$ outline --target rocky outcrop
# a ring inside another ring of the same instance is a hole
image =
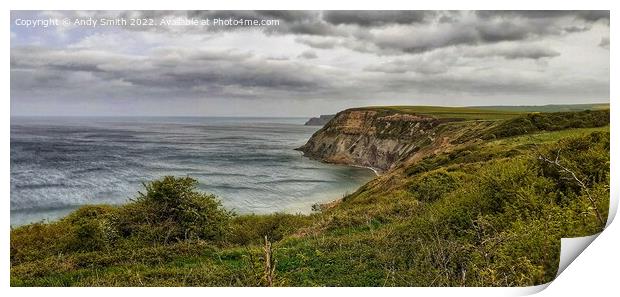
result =
[[[333,163],[371,167],[380,171],[387,171],[399,161],[407,158],[418,151],[436,142],[438,135],[438,127],[446,121],[429,116],[404,113],[369,108],[367,109],[350,109],[339,113],[330,121],[310,138],[306,144],[299,148],[306,156],[326,162]]]
[[[321,115],[318,117],[313,117],[308,120],[305,124],[307,126],[322,126],[326,124],[332,119],[336,116],[334,115]]]

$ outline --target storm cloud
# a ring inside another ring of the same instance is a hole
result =
[[[371,104],[419,104],[466,105],[604,102],[609,101],[609,11],[88,11],[13,11],[11,15],[11,105],[13,114],[114,114],[123,113],[198,115],[309,115],[335,112],[343,108]],[[154,20],[203,19],[278,21],[274,26],[251,26],[246,23],[236,26],[129,26],[97,27],[77,26],[41,28],[25,28],[16,24],[15,19],[49,18],[92,19],[137,18]]]

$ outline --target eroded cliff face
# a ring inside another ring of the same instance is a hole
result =
[[[305,145],[299,148],[306,156],[326,162],[371,167],[381,171],[387,171],[400,161],[407,159],[421,150],[437,143],[441,124],[446,121],[427,116],[381,111],[369,109],[350,109],[339,113],[321,129],[316,132]]]

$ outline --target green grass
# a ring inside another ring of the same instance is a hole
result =
[[[431,116],[441,119],[477,120],[498,120],[512,118],[524,114],[521,112],[492,110],[467,107],[449,107],[427,106],[372,106],[360,109],[368,109],[388,112],[392,112],[410,114],[415,114]]]
[[[585,104],[563,105],[527,106],[485,106],[463,107],[422,106],[373,106],[355,109],[369,109],[390,112],[425,115],[431,116],[442,119],[480,120],[501,120],[513,118],[524,114],[536,112],[566,112],[590,110],[602,110],[609,109],[609,104],[602,103],[600,104]]]
[[[211,195],[197,191],[191,179],[170,177],[149,184],[135,202],[122,206],[86,206],[57,222],[23,226],[11,230],[11,286],[265,286],[262,241],[265,235],[272,241],[276,266],[274,286],[521,286],[541,284],[552,280],[557,272],[561,238],[590,235],[600,231],[602,226],[595,216],[595,208],[606,218],[609,201],[609,127],[574,128],[561,122],[582,119],[579,115],[550,116],[551,123],[562,130],[541,130],[491,139],[470,137],[468,141],[454,143],[451,150],[431,155],[417,162],[382,175],[346,197],[334,207],[309,215],[235,215],[222,208]],[[446,132],[453,136],[495,129],[511,119],[487,124],[446,123]],[[586,183],[588,192],[556,166],[540,160],[540,156],[556,158]],[[596,201],[593,206],[586,195]],[[463,132],[468,127],[475,131]]]
[[[610,126],[604,126],[602,127],[570,129],[550,132],[539,132],[528,135],[522,135],[490,141],[484,146],[493,146],[516,147],[524,145],[536,143],[539,144],[554,142],[567,138],[590,134],[594,132],[610,133]]]
[[[569,112],[573,111],[596,110],[601,110],[610,109],[610,103],[595,103],[593,104],[573,104],[553,105],[531,106],[476,106],[475,108],[483,109],[521,112]]]

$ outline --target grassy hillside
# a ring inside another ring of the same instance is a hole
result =
[[[442,119],[486,120],[493,120],[513,118],[527,113],[536,112],[543,112],[547,113],[560,112],[572,112],[590,110],[609,110],[609,103],[599,103],[597,104],[583,104],[561,105],[527,106],[483,106],[461,107],[425,106],[378,106],[359,108],[357,109],[363,109],[382,110],[388,112],[392,112],[427,115]]]
[[[432,116],[441,119],[451,119],[474,120],[495,120],[512,118],[523,114],[523,112],[486,109],[470,107],[451,107],[429,106],[374,106],[372,107],[357,108],[360,109],[368,109],[387,112],[391,113],[395,112],[397,113],[416,114]]]
[[[474,108],[500,111],[528,112],[568,112],[573,111],[596,110],[605,110],[610,108],[610,103],[596,103],[592,104],[571,104],[555,105],[533,106],[478,106]]]
[[[527,114],[488,112],[490,118],[506,117],[478,130],[459,133],[450,150],[399,167],[373,180],[352,194],[312,215],[234,215],[222,207],[213,196],[198,191],[193,179],[169,177],[147,184],[144,193],[125,206],[85,206],[58,222],[27,225],[11,230],[11,286],[260,286],[272,284],[278,286],[517,286],[541,284],[552,280],[557,272],[561,238],[589,235],[603,230],[609,203],[609,112],[601,112],[543,114],[543,119]],[[430,107],[423,112],[474,119],[485,113]],[[266,273],[264,236],[272,243],[273,273]],[[404,112],[406,107],[389,107]]]

